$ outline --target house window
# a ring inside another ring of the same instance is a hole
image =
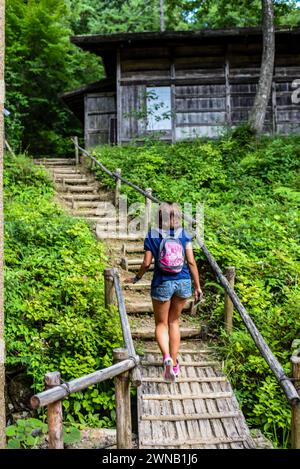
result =
[[[170,87],[147,87],[146,90],[147,117],[147,130],[171,130],[172,126],[171,117],[171,91]]]

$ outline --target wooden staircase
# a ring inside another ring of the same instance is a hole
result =
[[[201,339],[201,326],[195,313],[192,300],[188,302],[182,314],[181,323],[181,334],[182,340],[180,358],[181,372],[175,383],[166,383],[162,377],[161,354],[154,338],[154,325],[152,305],[150,299],[150,286],[152,273],[148,272],[141,281],[135,284],[125,284],[123,280],[134,275],[142,261],[143,253],[143,240],[133,236],[124,236],[122,240],[114,237],[103,239],[106,244],[110,265],[119,269],[128,316],[137,352],[141,357],[142,383],[137,392],[138,410],[138,434],[139,448],[254,448],[255,444],[253,440],[230,384],[215,356],[214,349]],[[45,166],[55,184],[57,199],[72,216],[81,217],[91,224],[93,228],[111,218],[111,205],[114,194],[107,191],[83,165],[75,166],[75,159],[48,159],[35,160],[35,163]]]

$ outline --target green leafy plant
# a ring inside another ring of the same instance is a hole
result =
[[[44,443],[48,430],[48,425],[36,418],[30,418],[26,419],[20,419],[13,425],[6,427],[6,435],[8,439],[7,446],[8,449],[33,449],[37,448]],[[63,441],[65,445],[71,445],[80,441],[81,437],[81,434],[78,428],[70,425],[63,427]]]
[[[47,372],[58,370],[65,381],[87,374],[112,364],[112,350],[121,344],[121,332],[119,318],[114,309],[107,310],[104,306],[103,270],[107,262],[103,245],[95,239],[89,227],[84,221],[67,216],[61,208],[53,202],[53,189],[46,172],[41,168],[33,165],[29,157],[22,156],[15,158],[5,156],[5,291],[7,360],[6,367],[16,373],[23,371],[32,382],[32,393],[44,390],[44,376]],[[114,422],[114,395],[112,382],[105,382],[83,392],[72,395],[63,402],[66,422],[84,425],[88,423],[97,426],[107,416],[109,426]]]

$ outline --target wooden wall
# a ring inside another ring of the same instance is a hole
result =
[[[146,104],[146,88],[152,86],[171,86],[172,122],[172,129],[161,135],[162,140],[175,141],[201,136],[215,137],[223,130],[225,125],[235,125],[247,120],[254,99],[259,76],[261,56],[261,41],[245,38],[239,38],[231,42],[216,40],[199,44],[173,44],[166,46],[148,46],[142,47],[126,46],[119,50],[117,65],[117,99],[118,143],[127,142],[136,137],[143,138],[146,132],[146,121],[143,115]],[[300,132],[300,104],[292,103],[291,96],[293,91],[292,84],[295,79],[300,79],[300,49],[296,37],[290,40],[296,44],[285,42],[277,44],[273,88],[266,116],[265,131],[271,133],[281,133]]]
[[[116,93],[110,92],[103,92],[101,93],[90,93],[85,95],[85,147],[88,148],[99,144],[112,143],[114,121],[116,118]]]

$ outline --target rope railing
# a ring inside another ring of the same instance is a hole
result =
[[[285,373],[281,365],[268,346],[245,308],[227,279],[223,274],[219,266],[213,256],[203,242],[195,229],[195,237],[210,266],[233,303],[253,340],[256,346],[265,360],[284,392],[290,404],[293,406],[300,403],[300,397],[298,392],[291,379]],[[92,160],[95,165],[99,167],[108,175],[112,177],[116,180],[118,179],[141,194],[147,199],[159,204],[162,202],[150,193],[129,181],[121,175],[119,171],[113,172],[107,168],[89,152],[80,146],[77,139],[72,138],[77,154],[79,150],[86,156]],[[196,220],[192,217],[188,216],[184,213],[184,219],[195,226]]]

